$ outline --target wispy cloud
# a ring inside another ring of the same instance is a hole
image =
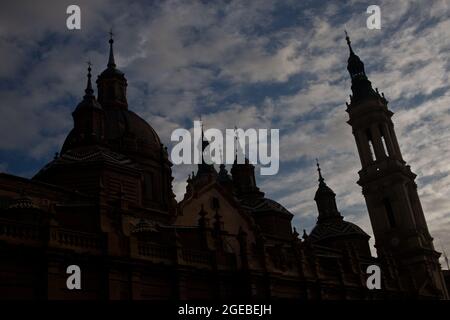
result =
[[[360,166],[350,127],[346,123],[345,102],[350,92],[350,82],[346,69],[347,51],[342,29],[348,28],[355,49],[366,64],[366,69],[373,84],[385,93],[393,110],[397,133],[404,156],[418,176],[419,191],[431,232],[446,248],[450,248],[450,199],[450,168],[447,160],[450,154],[449,36],[449,6],[447,1],[381,1],[382,30],[367,30],[365,25],[367,1],[355,1],[343,3],[308,1],[214,1],[165,1],[152,4],[142,1],[106,1],[78,1],[82,11],[82,31],[68,31],[65,27],[65,10],[69,1],[40,1],[38,7],[30,2],[10,2],[3,4],[0,14],[0,82],[1,109],[0,126],[0,168],[17,174],[35,172],[58,151],[72,124],[71,113],[82,96],[85,83],[85,61],[92,60],[96,74],[105,67],[107,52],[107,32],[112,24],[116,37],[116,61],[129,80],[128,97],[130,106],[155,128],[164,142],[170,146],[170,132],[177,127],[191,128],[193,120],[202,114],[207,126],[222,128],[231,127],[279,128],[281,132],[280,172],[277,176],[257,178],[266,193],[293,211],[296,227],[309,229],[314,225],[317,213],[313,199],[316,186],[315,158],[319,157],[328,183],[338,195],[338,206],[347,219],[360,224],[366,231],[371,232],[363,197],[356,183]],[[184,192],[186,178],[193,166],[175,166],[174,190],[179,199]]]

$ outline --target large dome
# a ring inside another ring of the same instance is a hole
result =
[[[150,148],[159,150],[161,143],[159,137],[154,129],[144,120],[132,111],[120,109],[114,109],[105,111],[105,140],[108,142],[112,142],[118,139],[125,139],[132,143],[134,139],[136,143],[136,147]],[[132,145],[127,147],[133,147]]]
[[[67,137],[61,150],[61,154],[83,147],[94,145],[106,148],[114,152],[128,156],[138,161],[142,160],[137,158],[153,159],[159,161],[163,154],[167,159],[167,153],[154,129],[144,120],[128,109],[128,104],[126,96],[127,81],[123,72],[116,68],[113,51],[113,39],[109,39],[110,51],[107,67],[99,76],[97,80],[98,96],[96,101],[91,85],[91,69],[89,64],[88,83],[85,96],[82,102],[73,113],[74,123],[74,128]]]
[[[144,120],[132,111],[121,109],[106,109],[104,112],[104,136],[100,143],[110,147],[115,151],[120,152],[132,151],[147,154],[157,152],[158,156],[161,148],[161,142],[155,130]],[[79,142],[73,129],[67,137],[63,145],[61,152],[62,154],[74,148],[79,146]]]

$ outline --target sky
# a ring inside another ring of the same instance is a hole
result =
[[[109,29],[114,31],[116,64],[127,76],[129,108],[149,122],[165,144],[171,148],[170,135],[175,128],[191,128],[201,115],[206,127],[223,129],[233,128],[280,129],[280,172],[274,176],[257,176],[258,184],[267,196],[279,202],[294,214],[293,224],[297,229],[310,231],[317,219],[317,210],[313,199],[317,186],[315,159],[319,158],[326,183],[335,190],[339,210],[347,220],[359,224],[367,233],[373,234],[361,189],[356,183],[361,166],[345,109],[351,92],[349,75],[346,69],[348,52],[343,29],[348,31],[355,51],[364,62],[369,79],[388,99],[403,156],[418,177],[416,181],[427,221],[437,249],[450,251],[450,129],[450,38],[449,1],[344,1],[202,1],[47,1],[10,1],[2,3],[0,13],[0,171],[30,178],[58,152],[73,124],[71,113],[82,98],[86,82],[86,61],[92,61],[95,78],[107,65]],[[184,195],[187,174],[194,169],[186,164],[173,167],[174,182],[173,187],[178,199]],[[81,30],[67,30],[66,7],[76,3],[81,9]],[[369,30],[366,25],[368,5],[379,4],[381,11],[381,30]]]

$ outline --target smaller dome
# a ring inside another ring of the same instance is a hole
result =
[[[320,165],[318,161],[318,159],[316,159],[316,164],[319,177],[318,182],[319,180],[319,186],[315,194],[314,198],[316,201],[321,198],[326,197],[330,197],[334,199],[335,195],[334,191],[325,183],[325,180],[322,175]]]
[[[279,203],[271,199],[266,198],[262,197],[264,198],[249,199],[245,199],[241,200],[241,204],[248,209],[255,213],[273,211],[283,214],[287,215],[292,216],[292,213],[291,213]]]
[[[123,78],[124,81],[125,79],[125,77],[123,72],[118,69],[114,67],[107,67],[99,76],[99,78],[113,78],[118,77]]]
[[[309,236],[313,242],[321,241],[326,239],[329,240],[335,238],[345,237],[350,236],[356,236],[360,237],[369,238],[369,236],[359,227],[353,223],[342,220],[333,220],[320,223],[316,224]]]
[[[326,184],[325,183],[321,183],[318,188],[315,194],[315,199],[317,199],[322,196],[326,195],[329,196],[333,196],[334,198],[335,194],[334,191]]]
[[[95,109],[102,110],[102,108],[100,104],[95,98],[96,97],[85,97],[77,106],[74,111],[74,113],[76,113],[84,109],[94,108]]]

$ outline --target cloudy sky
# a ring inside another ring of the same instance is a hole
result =
[[[175,127],[192,128],[192,120],[202,117],[207,128],[280,128],[280,172],[275,176],[258,177],[259,184],[267,196],[277,200],[295,214],[294,225],[309,231],[315,223],[317,212],[313,199],[317,184],[314,158],[319,157],[327,183],[337,192],[338,206],[346,219],[362,226],[368,233],[372,233],[361,190],[356,183],[360,164],[350,127],[346,123],[345,103],[350,92],[350,82],[346,67],[348,52],[342,30],[348,29],[355,50],[365,63],[370,80],[389,99],[403,156],[418,175],[417,181],[423,206],[437,249],[450,250],[450,130],[450,38],[449,1],[378,1],[381,11],[381,30],[370,30],[366,28],[367,8],[373,1],[298,1],[70,1],[9,1],[1,4],[0,19],[0,170],[31,178],[60,148],[72,125],[71,113],[82,97],[86,78],[86,60],[92,60],[94,76],[106,67],[109,28],[114,29],[116,62],[129,81],[128,98],[130,108],[144,118],[156,129],[164,143],[170,146],[170,134]],[[81,30],[67,30],[66,25],[66,7],[77,3],[81,9]],[[185,190],[185,180],[192,167],[174,166],[174,189],[179,199]]]

